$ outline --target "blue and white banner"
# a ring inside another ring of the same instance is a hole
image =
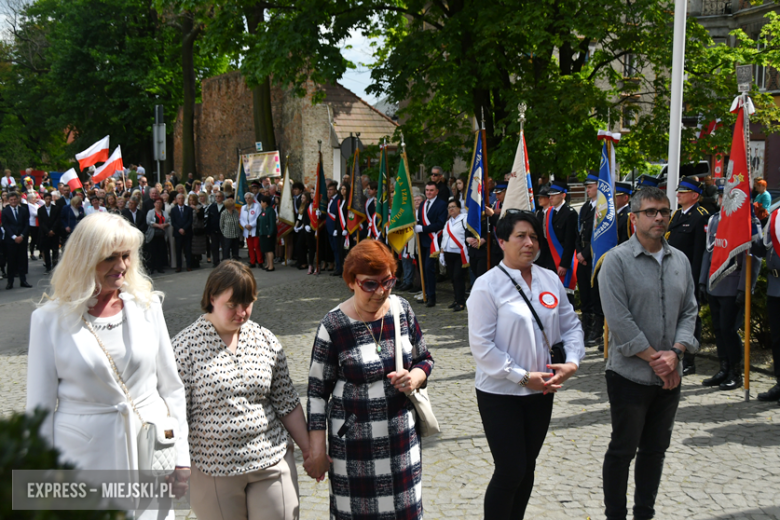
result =
[[[468,211],[467,216],[467,228],[474,234],[475,238],[480,238],[481,232],[481,221],[485,206],[484,177],[485,168],[484,161],[484,154],[481,131],[477,131],[471,169],[465,203]]]
[[[593,263],[592,277],[593,284],[605,254],[618,244],[618,236],[616,212],[614,201],[614,185],[611,173],[609,154],[606,141],[602,148],[600,168],[599,172],[598,191],[593,232],[591,243]]]

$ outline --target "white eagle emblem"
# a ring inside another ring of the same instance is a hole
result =
[[[733,171],[734,163],[730,159],[727,172],[727,181],[724,187],[724,194],[722,204],[722,210],[725,216],[729,216],[741,208],[747,198],[747,194],[741,189],[737,189],[737,187],[742,181],[742,175],[736,176],[733,175]]]

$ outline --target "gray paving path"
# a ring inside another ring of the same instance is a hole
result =
[[[738,519],[780,519],[780,406],[754,401],[743,403],[743,392],[721,392],[700,387],[702,374],[684,379],[683,395],[657,501],[657,518],[715,520]],[[443,433],[422,443],[425,518],[481,519],[483,494],[492,472],[492,459],[481,428],[473,385],[475,365],[468,349],[466,314],[449,312],[442,304],[433,310],[414,304],[436,363],[429,389]],[[603,359],[591,348],[579,372],[556,397],[552,423],[537,465],[536,482],[526,518],[579,519],[603,519],[601,466],[611,432],[603,371]],[[279,271],[276,280],[261,272],[256,275],[262,287],[252,318],[275,332],[285,347],[296,386],[304,401],[310,351],[315,328],[325,313],[350,295],[340,279],[325,276],[316,278],[288,269]],[[159,283],[169,293],[165,313],[171,336],[193,321],[199,315],[198,298],[203,281],[203,270]],[[25,348],[17,346],[0,354],[0,414],[24,408],[26,360]],[[317,484],[304,475],[298,455],[302,520],[328,518],[328,481]],[[752,383],[752,396],[772,385],[768,377],[757,373]],[[700,374],[714,371],[714,363],[700,362]],[[447,302],[446,287],[443,283],[440,301]],[[634,502],[629,488],[629,506]]]

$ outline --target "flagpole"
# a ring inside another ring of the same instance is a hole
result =
[[[745,253],[746,258],[745,267],[746,282],[745,289],[744,333],[744,356],[745,360],[744,367],[744,378],[745,402],[749,402],[750,398],[750,345],[751,321],[752,279],[751,273],[752,269],[752,258],[749,248]],[[749,149],[748,140],[750,135],[749,125],[748,97],[747,93],[742,92],[744,125],[743,132],[745,143],[746,162],[748,170],[748,187],[751,188],[750,183],[752,176],[752,168],[751,161],[748,160]],[[751,213],[749,226],[752,240],[752,215]]]
[[[416,250],[419,258],[418,265],[419,270],[420,274],[421,285],[423,297],[423,302],[427,303],[427,296],[425,288],[424,274],[422,258],[423,251],[422,251],[419,237],[418,233],[414,232],[415,239],[416,243]],[[406,164],[406,159],[405,142],[404,137],[402,132],[401,135],[401,139],[402,155],[401,160]],[[408,176],[408,169],[404,168],[405,172],[406,170]],[[416,214],[415,216],[415,224],[416,222]],[[411,192],[411,185],[410,190]]]
[[[604,333],[603,337],[604,347],[604,360],[608,360],[608,342],[609,328],[608,324],[605,319],[604,328]]]
[[[488,185],[485,181],[489,178],[488,171],[487,149],[484,113],[484,106],[481,110],[482,122],[482,126],[481,130],[482,136],[482,147],[484,170],[482,177],[483,193],[483,204],[490,199],[489,194],[485,192]],[[487,267],[488,271],[491,267],[491,247],[492,237],[490,227],[490,222],[489,217],[486,216],[486,221],[487,239],[486,238]]]
[[[317,225],[315,229],[316,255],[316,266],[314,272],[315,274],[319,274],[320,264],[320,250],[319,231],[320,223],[318,217]],[[318,165],[316,173],[317,177],[317,180],[315,184],[315,190],[317,195],[320,195],[321,186],[320,185],[320,175],[319,175],[322,159],[321,154],[321,150],[322,140],[318,140]],[[319,206],[314,211],[319,211]]]

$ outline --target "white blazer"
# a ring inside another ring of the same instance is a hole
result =
[[[239,220],[242,228],[244,237],[254,237],[257,233],[257,217],[261,210],[260,204],[256,202],[251,205],[245,205],[241,208]]]
[[[39,407],[52,411],[42,425],[40,433],[61,451],[61,460],[68,460],[81,469],[120,470],[137,469],[137,437],[141,424],[117,381],[106,356],[95,338],[77,315],[65,314],[57,302],[49,302],[32,313],[28,361],[27,412]],[[130,344],[126,346],[128,363],[122,377],[141,415],[145,419],[167,415],[166,404],[181,427],[176,445],[178,466],[190,466],[184,387],[178,375],[177,367],[160,303],[157,299],[146,309],[127,293],[121,293],[120,298],[124,301]]]

